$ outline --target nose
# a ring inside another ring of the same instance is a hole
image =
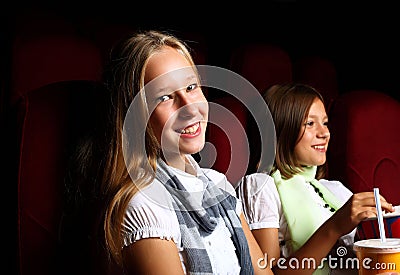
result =
[[[328,138],[330,136],[330,132],[327,126],[322,124],[321,123],[318,129],[317,136],[320,138]]]
[[[197,103],[196,105],[196,100],[189,95],[186,91],[179,91],[178,94],[178,100],[177,105],[178,105],[179,116],[184,117],[191,117],[195,115],[198,110]]]

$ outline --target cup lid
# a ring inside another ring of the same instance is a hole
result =
[[[383,213],[383,218],[386,219],[399,218],[400,216],[400,205],[396,205],[398,206],[394,206],[395,211],[393,212]],[[365,220],[377,220],[377,217],[372,217],[367,219]]]
[[[358,241],[354,243],[353,250],[355,251],[359,251],[365,249],[366,249],[371,252],[390,253],[400,252],[400,238],[387,238],[385,242],[383,242],[379,239],[367,239]]]

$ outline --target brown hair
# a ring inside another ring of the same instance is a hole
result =
[[[276,154],[274,164],[270,173],[279,170],[283,178],[289,179],[295,174],[303,170],[294,153],[294,148],[303,136],[304,132],[300,133],[303,124],[307,117],[312,104],[316,97],[324,103],[323,97],[317,90],[310,86],[304,84],[294,83],[289,83],[282,85],[275,85],[269,88],[264,94],[264,98],[272,115],[275,127],[277,141],[276,146]],[[319,179],[325,176],[325,164],[318,166],[316,178]]]

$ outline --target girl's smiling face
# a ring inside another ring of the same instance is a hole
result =
[[[295,156],[301,165],[306,166],[318,166],[324,164],[326,160],[326,153],[330,137],[330,133],[328,127],[328,119],[324,105],[320,99],[316,98],[311,105],[309,112],[300,132],[300,139],[294,149]]]
[[[208,104],[200,86],[198,77],[188,60],[178,51],[170,47],[164,47],[161,51],[155,54],[149,59],[145,72],[145,90],[148,107],[151,113],[149,122],[153,130],[155,135],[161,146],[164,156],[168,158],[197,153],[202,149],[205,143],[205,135],[208,117]]]

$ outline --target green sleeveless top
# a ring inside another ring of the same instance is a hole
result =
[[[297,174],[289,179],[282,179],[279,169],[271,175],[273,177],[280,197],[283,212],[287,221],[288,228],[291,236],[291,240],[288,244],[292,249],[292,251],[297,251],[326,220],[320,215],[319,208],[320,207],[314,200],[306,184],[309,183],[319,190],[322,195],[323,200],[335,211],[341,207],[342,203],[323,185],[317,180],[315,178],[317,168],[317,166],[303,167],[303,172]],[[325,261],[324,267],[316,269],[313,274],[329,274],[329,269]]]

